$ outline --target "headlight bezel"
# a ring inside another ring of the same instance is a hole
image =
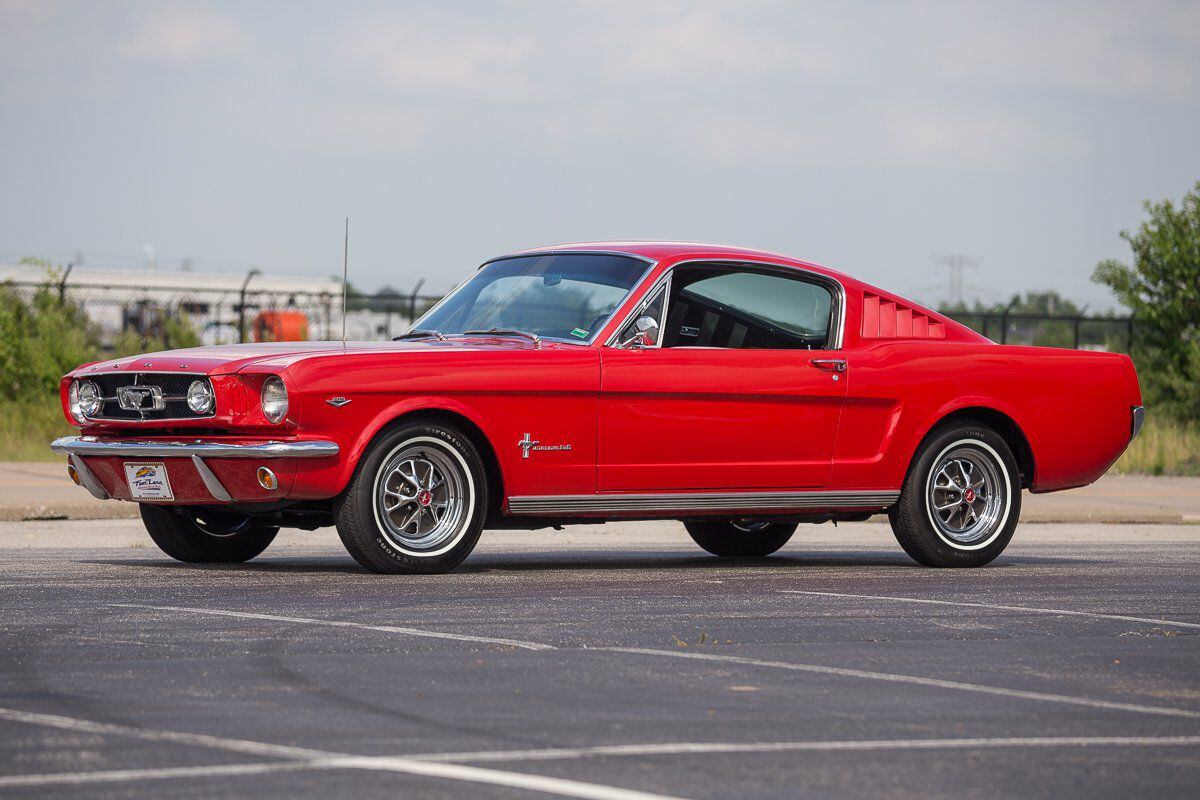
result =
[[[185,394],[185,400],[190,411],[197,416],[210,415],[215,411],[215,393],[209,382],[204,379],[197,379],[190,384]],[[195,398],[202,398],[201,402],[194,403]]]
[[[289,401],[286,383],[277,375],[270,375],[263,382],[260,392],[260,407],[265,418],[273,424],[280,424],[286,419],[289,409]]]
[[[69,406],[72,417],[82,425],[96,417],[103,411],[103,395],[99,387],[95,382],[85,379],[77,379],[72,381],[69,390]],[[88,395],[83,394],[86,388]]]

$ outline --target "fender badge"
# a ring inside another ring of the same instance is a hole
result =
[[[570,451],[573,447],[569,444],[545,445],[540,444],[540,440],[531,439],[531,433],[525,433],[522,439],[516,443],[522,449],[522,459],[529,459],[531,451]]]
[[[326,403],[336,408],[342,407],[352,402],[351,399],[341,396],[336,396],[326,400]]]

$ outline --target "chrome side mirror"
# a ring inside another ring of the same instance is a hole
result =
[[[628,337],[620,342],[620,348],[636,349],[653,346],[657,343],[659,328],[657,320],[649,316],[641,316],[636,319],[633,326],[634,330]]]

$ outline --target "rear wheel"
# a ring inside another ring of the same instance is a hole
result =
[[[757,520],[742,519],[738,520],[706,521],[693,520],[684,522],[685,528],[694,541],[708,552],[718,556],[743,558],[752,557],[765,557],[775,552],[788,542],[799,526],[794,523],[785,523]]]
[[[219,509],[205,509],[177,508],[140,504],[140,511],[145,526],[152,539],[163,552],[177,560],[190,563],[238,563],[247,561],[262,553],[271,543],[278,532],[279,527],[260,524],[249,516]]]
[[[889,519],[897,539],[907,554],[924,565],[940,567],[969,567],[985,565],[998,556],[1010,541],[1017,525],[1021,507],[1021,489],[1016,461],[1006,442],[993,429],[978,423],[968,422],[953,425],[935,433],[923,445],[909,471],[899,501],[889,512]]]
[[[472,551],[479,538],[485,518],[488,492],[482,459],[472,442],[454,427],[437,423],[416,422],[398,425],[381,435],[361,460],[348,487],[337,503],[335,520],[339,534],[349,553],[366,569],[382,573],[437,573],[452,570]]]

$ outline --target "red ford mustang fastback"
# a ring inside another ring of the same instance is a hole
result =
[[[950,319],[831,269],[760,251],[683,243],[595,243],[536,249],[492,259],[394,342],[326,342],[238,345],[163,352],[82,366],[62,379],[62,408],[82,435],[56,440],[51,447],[68,456],[71,477],[97,497],[138,502],[151,538],[170,556],[188,562],[241,562],[262,553],[282,526],[310,529],[335,524],[347,549],[365,568],[380,572],[437,572],[452,569],[471,552],[483,528],[530,528],[607,519],[679,518],[698,545],[719,556],[766,556],[786,543],[801,522],[859,520],[885,512],[904,551],[926,566],[986,565],[1006,547],[1018,522],[1022,489],[1045,493],[1088,484],[1104,473],[1138,432],[1143,414],[1135,367],[1125,355],[995,344]]]

